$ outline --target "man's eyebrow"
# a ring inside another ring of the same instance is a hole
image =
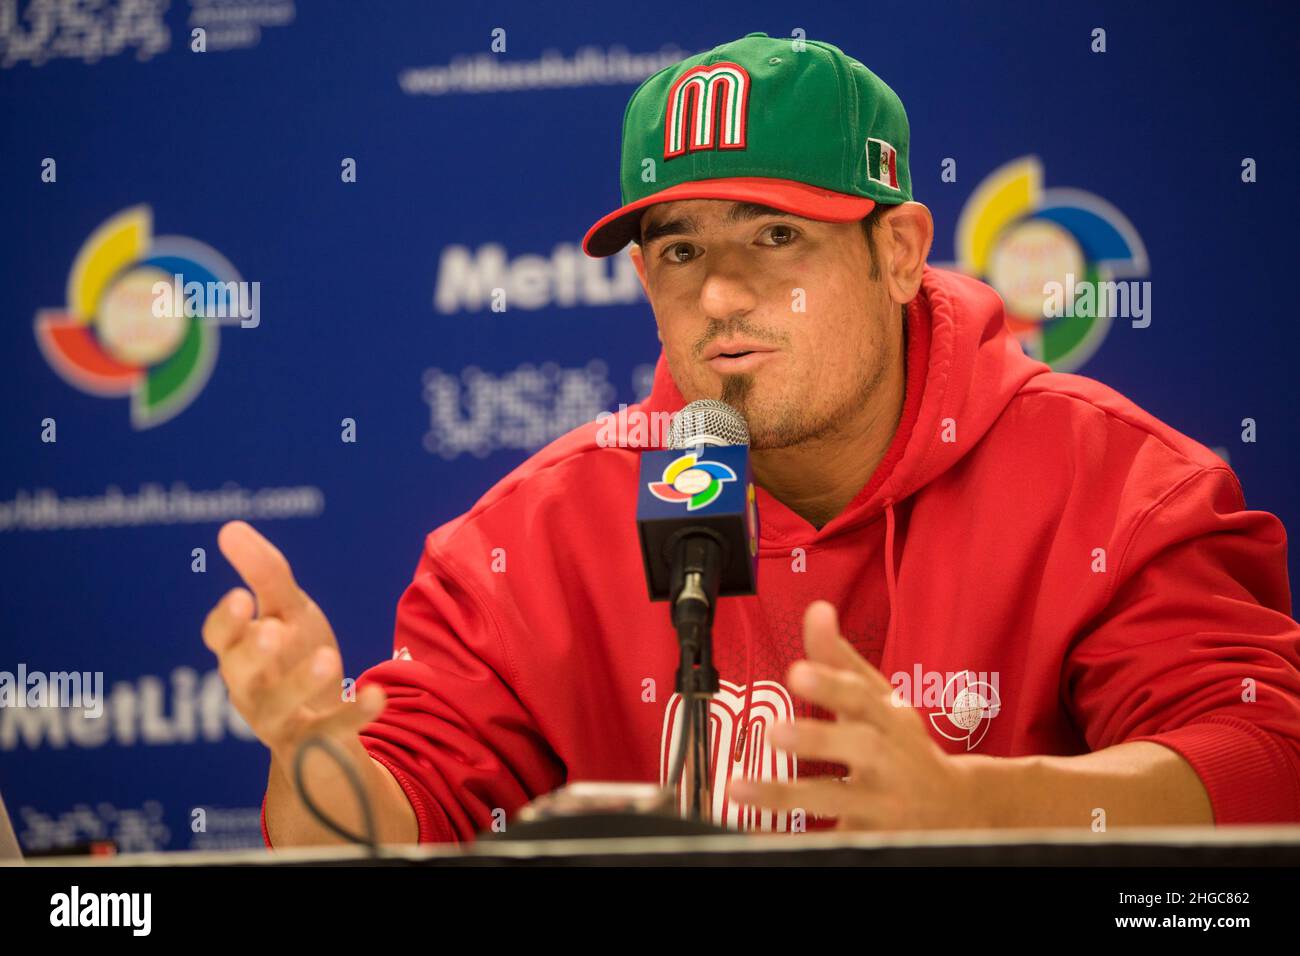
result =
[[[726,217],[727,224],[733,224],[767,216],[780,216],[787,217],[793,215],[784,211],[769,206],[745,202],[737,202],[729,211]]]
[[[642,244],[647,245],[656,239],[665,235],[695,234],[698,230],[694,220],[688,217],[677,217],[655,224],[645,226],[642,236]]]

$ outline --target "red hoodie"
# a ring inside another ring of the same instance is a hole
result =
[[[919,296],[909,305],[907,386],[900,426],[875,475],[843,512],[819,530],[759,488],[761,534],[758,595],[720,601],[713,635],[723,689],[713,705],[719,775],[793,779],[836,771],[773,748],[767,730],[783,717],[826,716],[783,688],[785,671],[802,654],[802,613],[818,597],[836,605],[845,637],[892,681],[897,696],[922,710],[934,739],[948,753],[1075,755],[1134,740],[1159,741],[1187,758],[1208,790],[1217,824],[1300,820],[1300,628],[1291,617],[1284,528],[1270,513],[1246,510],[1237,478],[1223,460],[1094,380],[1056,372],[1026,356],[1006,327],[1002,303],[991,287],[957,274],[927,267]],[[390,695],[387,709],[362,735],[364,746],[398,780],[416,812],[421,841],[463,840],[567,780],[662,781],[677,711],[674,678],[678,652],[666,605],[647,600],[635,525],[639,451],[602,446],[592,423],[550,444],[502,480],[466,513],[433,532],[397,611],[393,658],[364,673]],[[715,783],[715,818],[738,828],[789,829],[787,815],[739,807]],[[626,413],[676,411],[684,402],[660,357],[650,398]]]

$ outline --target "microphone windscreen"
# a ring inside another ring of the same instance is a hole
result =
[[[726,403],[717,400],[703,399],[689,403],[672,419],[667,440],[667,447],[671,449],[693,448],[702,445],[717,446],[748,445],[750,439],[747,424],[742,415]]]

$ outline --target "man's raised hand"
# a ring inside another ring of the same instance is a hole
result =
[[[382,689],[370,685],[352,702],[345,701],[342,691],[342,662],[335,634],[321,610],[297,584],[287,559],[274,545],[245,522],[233,520],[220,529],[217,544],[248,587],[230,590],[209,613],[203,626],[203,641],[216,655],[232,704],[276,758],[289,767],[299,744],[309,736],[324,735],[339,739],[352,738],[382,711],[385,698]]]

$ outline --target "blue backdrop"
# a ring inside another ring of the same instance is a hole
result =
[[[1054,364],[1100,379],[1231,460],[1252,507],[1272,510],[1296,528],[1295,323],[1286,283],[1296,275],[1298,21],[1294,3],[1204,4],[877,3],[826,7],[765,2],[554,9],[540,3],[475,3],[455,12],[423,2],[115,2],[76,18],[60,4],[0,0],[0,206],[4,216],[0,399],[0,672],[104,672],[107,713],[97,722],[55,709],[0,708],[0,785],[24,845],[39,850],[106,836],[131,849],[258,844],[257,815],[268,758],[229,712],[199,632],[206,611],[237,579],[216,548],[215,532],[228,517],[246,517],[276,542],[335,626],[350,675],[390,654],[394,610],[429,530],[467,508],[490,484],[555,435],[645,392],[657,346],[652,317],[625,259],[586,263],[576,247],[587,225],[616,205],[620,118],[636,82],[668,62],[755,30],[831,41],[867,64],[898,91],[911,116],[913,190],[937,220],[932,262],[961,264],[957,228],[998,212],[977,190],[993,176],[1034,185],[1117,228],[1131,256],[1113,271],[1149,283],[1149,326],[1118,318],[1052,348]],[[259,285],[256,318],[207,324],[176,343],[140,325],[140,286],[107,283],[129,260],[170,275],[174,265]],[[507,311],[490,309],[493,287],[507,289]],[[355,442],[341,440],[344,419],[355,421]]]

